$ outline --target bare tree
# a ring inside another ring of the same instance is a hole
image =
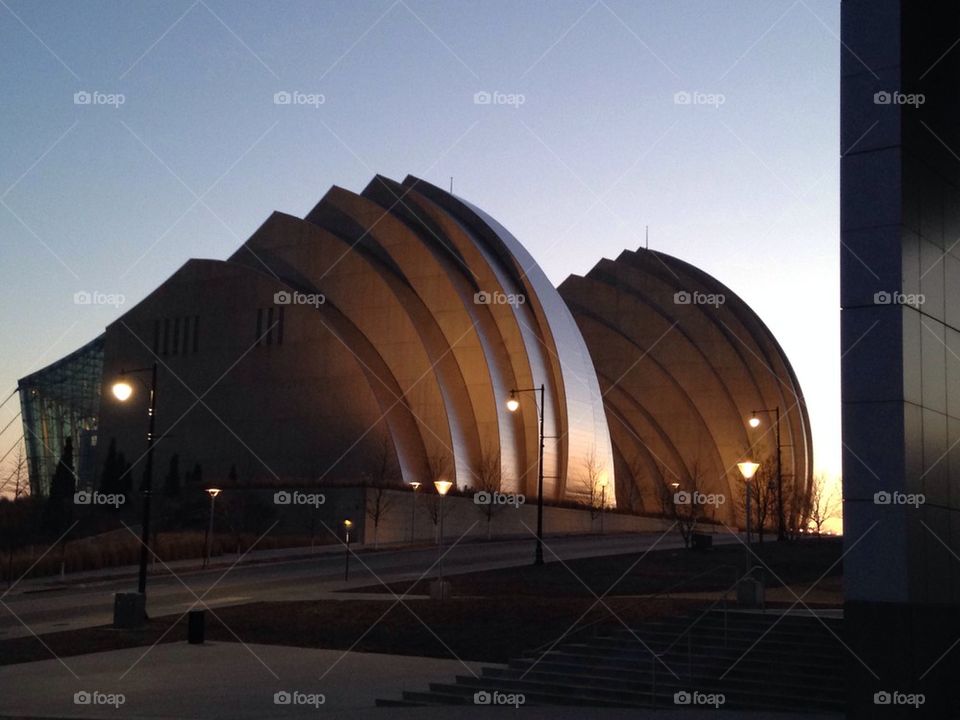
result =
[[[495,451],[485,447],[473,472],[475,479],[474,483],[476,507],[485,520],[487,528],[487,539],[491,539],[491,525],[493,518],[507,506],[495,502],[495,494],[500,491],[502,479],[501,460],[500,450]],[[477,502],[478,498],[482,500],[481,493],[485,495],[487,502]]]
[[[378,548],[379,527],[384,518],[394,507],[396,503],[396,497],[391,493],[391,489],[400,485],[400,475],[389,436],[384,434],[376,450],[370,457],[370,469],[367,475],[369,487],[365,490],[366,498],[366,514],[373,524],[374,532],[374,549]]]
[[[745,482],[746,490],[749,494],[750,516],[750,522],[751,530],[757,534],[758,541],[762,544],[766,532],[771,521],[776,522],[777,482],[775,463],[764,461],[751,479]],[[739,498],[739,505],[746,516],[746,497]]]
[[[685,477],[678,475],[662,464],[658,464],[659,472],[659,480],[657,484],[657,495],[662,514],[666,517],[673,519],[676,523],[686,547],[690,547],[698,523],[707,516],[705,500],[710,498],[704,493],[705,481],[701,464],[698,459],[691,464]]]
[[[809,522],[812,523],[818,536],[822,533],[823,526],[828,520],[840,518],[842,505],[836,484],[831,482],[823,473],[818,473],[814,476],[809,499]]]
[[[591,448],[590,452],[583,461],[580,483],[589,508],[592,521],[600,514],[604,505],[608,503],[604,483],[606,479],[606,468],[597,455],[595,448]]]
[[[0,496],[12,492],[12,499],[16,500],[27,494],[29,488],[28,467],[26,455],[23,443],[18,443],[17,452],[9,464],[0,484]]]

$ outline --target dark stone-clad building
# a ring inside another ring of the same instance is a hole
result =
[[[844,575],[850,717],[960,717],[960,697],[955,688],[960,656],[960,398],[960,140],[960,13],[955,3],[931,3],[902,0],[845,0],[842,5],[841,163],[841,257],[844,526],[845,536]],[[919,709],[907,702],[919,692],[925,696]]]

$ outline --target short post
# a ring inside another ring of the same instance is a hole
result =
[[[205,639],[205,610],[190,610],[188,614],[188,644],[203,644]]]
[[[350,549],[350,531],[353,524],[351,520],[348,519],[344,521],[345,537],[345,570],[344,581],[349,581]]]

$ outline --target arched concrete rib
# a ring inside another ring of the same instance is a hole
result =
[[[258,230],[232,260],[245,263],[254,269],[267,263],[272,271],[282,276],[297,267],[298,278],[294,286],[314,288],[306,292],[322,292],[328,301],[319,307],[336,306],[357,332],[354,338],[358,346],[374,348],[379,362],[367,364],[376,377],[395,394],[386,407],[400,399],[414,417],[419,455],[416,461],[408,461],[404,478],[424,480],[429,476],[428,464],[432,448],[452,445],[445,416],[435,417],[425,411],[424,402],[436,398],[431,404],[443,411],[444,407],[429,356],[424,352],[414,320],[408,320],[410,308],[417,304],[411,299],[412,291],[374,254],[359,250],[349,253],[333,266],[333,272],[324,272],[340,257],[347,244],[344,239],[296,218],[276,214]],[[394,314],[390,327],[392,342],[388,342],[376,324],[382,322],[369,311],[372,299]],[[358,277],[363,279],[366,291],[362,297],[356,292]],[[428,432],[422,428],[428,424],[433,426]],[[399,443],[404,437],[399,435],[393,439]]]
[[[355,418],[359,427],[356,437],[350,436],[350,446],[327,445],[330,455],[318,455],[317,474],[310,477],[311,481],[353,478],[356,472],[344,472],[342,463],[355,447],[362,449],[370,446],[370,440],[359,434],[382,421],[389,429],[400,466],[416,473],[423,464],[424,450],[420,444],[416,421],[403,397],[398,384],[377,352],[332,302],[317,307],[288,309],[288,325],[297,311],[307,312],[318,333],[334,335],[328,342],[337,350],[330,357],[338,357],[351,366],[359,384],[364,377],[373,403],[368,402],[361,388],[356,391],[356,406],[365,410]],[[320,291],[314,285],[300,281],[276,280],[283,277],[284,263],[263,251],[256,260],[249,251],[241,249],[230,261],[190,260],[159,288],[158,293],[177,294],[182,285],[177,281],[183,276],[188,288],[199,288],[200,297],[213,284],[221,290],[213,296],[227,307],[235,301],[223,299],[247,295],[252,307],[262,307],[272,302],[277,291],[312,293]],[[244,374],[243,366],[249,363],[262,363],[282,356],[264,355],[245,344],[254,338],[251,316],[250,339],[245,338],[239,367],[223,382]],[[141,313],[140,304],[127,313],[124,317],[146,316],[151,325],[158,312],[169,312],[169,308],[175,307],[176,299],[168,297]],[[305,434],[320,445],[324,437],[336,437],[338,426],[307,426]],[[281,434],[263,433],[240,439],[244,449],[252,453],[260,464],[264,451],[251,451],[248,445],[257,446],[260,440]],[[220,410],[228,412],[241,408],[243,416],[251,416],[250,408],[228,395],[229,400]],[[320,359],[313,356],[302,358],[303,368],[314,368]],[[283,475],[288,478],[304,476],[287,464],[283,469]],[[284,462],[286,458],[275,456],[271,462],[263,464],[272,474],[274,462]],[[233,429],[241,424],[229,421],[230,434],[237,437]],[[215,393],[210,394],[205,401],[216,405]],[[173,394],[168,386],[167,398]],[[164,361],[175,362],[176,357]],[[215,451],[207,457],[216,457]]]
[[[531,359],[538,358],[548,393],[546,433],[559,436],[560,447],[556,463],[556,474],[563,478],[570,474],[570,457],[586,457],[592,449],[602,466],[612,467],[612,454],[606,420],[599,398],[599,389],[585,344],[570,313],[546,277],[519,242],[495,220],[479,209],[415,178],[408,177],[404,182],[404,187],[413,187],[443,208],[482,240],[489,251],[500,258],[503,266],[513,277],[513,281],[525,295],[536,319],[535,325],[523,322],[525,333],[532,336],[528,344]],[[565,487],[557,487],[557,494],[569,495]],[[536,428],[530,428],[527,434],[536,434]]]
[[[701,414],[687,389],[653,356],[631,338],[593,313],[577,308],[577,314],[583,334],[597,349],[595,357],[601,375],[614,378],[613,385],[634,398],[637,404],[643,407],[656,425],[664,431],[668,427],[672,443],[680,448],[688,483],[694,473],[695,467],[706,486],[698,489],[705,492],[720,492],[727,496],[731,491],[723,460],[706,420]],[[629,362],[630,357],[643,358],[638,362]],[[614,355],[607,355],[608,348]]]
[[[448,247],[455,250],[457,262],[453,264],[453,271],[459,269],[465,282],[469,284],[467,307],[477,324],[477,331],[483,345],[485,363],[490,372],[491,383],[484,388],[486,398],[495,413],[495,432],[482,432],[483,437],[499,439],[499,444],[482,450],[488,453],[500,452],[502,470],[501,489],[505,492],[527,492],[521,484],[521,476],[530,463],[526,461],[527,455],[523,453],[525,428],[520,417],[506,410],[505,401],[511,388],[531,386],[533,381],[529,357],[517,316],[508,305],[477,303],[475,295],[482,288],[489,293],[497,291],[505,295],[516,290],[501,283],[503,272],[498,266],[499,261],[484,249],[460,222],[414,189],[390,185],[394,194],[402,197],[404,206],[411,210],[408,223],[422,231],[422,224],[417,219],[429,222],[428,233],[438,236],[445,255]],[[535,450],[535,435],[527,438]],[[389,198],[389,193],[384,193],[384,202]]]
[[[409,176],[404,182],[404,188],[415,190],[461,224],[474,239],[475,244],[485,250],[492,260],[490,264],[497,272],[499,285],[509,294],[524,297],[527,301],[520,305],[508,306],[521,337],[525,355],[530,369],[529,377],[520,376],[518,386],[522,388],[532,388],[544,383],[546,392],[545,435],[562,437],[560,452],[553,452],[550,442],[546,444],[544,454],[544,497],[558,497],[561,490],[554,480],[566,466],[565,453],[567,429],[561,377],[556,370],[549,337],[543,330],[544,318],[537,296],[516,272],[516,260],[501,238],[469,205],[426,182]],[[537,479],[539,426],[537,414],[533,409],[532,395],[525,394],[520,398],[522,410],[514,414],[514,422],[523,427],[522,485],[526,494],[535,498],[537,491]]]
[[[622,372],[622,362],[610,354],[618,342],[609,333],[613,330],[635,346],[638,359],[654,340],[658,344],[637,362],[641,373],[653,368],[670,376],[682,395],[670,399],[650,388],[621,381],[616,389],[652,413],[653,425],[666,434],[686,464],[696,450],[681,432],[657,417],[656,405],[672,406],[688,420],[704,427],[721,462],[718,472],[727,497],[738,497],[741,484],[735,463],[747,453],[755,440],[746,424],[751,410],[781,406],[784,443],[808,449],[809,426],[803,405],[791,408],[790,395],[803,399],[793,371],[767,327],[734,293],[713,278],[690,265],[659,253],[644,250],[623,252],[616,261],[602,260],[583,279],[572,275],[559,288],[581,326],[601,379],[605,382]],[[609,424],[620,453],[626,461],[631,438],[613,429],[616,421],[643,423],[637,435],[650,431],[651,422],[635,412],[623,411],[624,398],[605,389]],[[684,290],[723,295],[727,302],[719,307],[676,304],[673,293]],[[783,450],[784,475],[795,474],[808,489],[811,465]],[[651,459],[638,454],[650,473]],[[726,507],[733,520],[735,502]],[[675,323],[667,338],[660,335]],[[607,334],[596,328],[605,324]]]
[[[377,243],[398,267],[407,290],[402,305],[411,317],[431,360],[444,403],[452,444],[452,461],[458,486],[470,486],[474,478],[474,468],[479,467],[481,451],[478,417],[484,417],[489,423],[494,417],[493,407],[483,401],[481,386],[488,387],[491,382],[486,364],[475,361],[482,352],[482,344],[475,330],[475,323],[465,305],[470,289],[449,263],[435,255],[427,244],[392,214],[383,215],[386,210],[368,198],[341,191],[333,191],[324,198],[324,203],[355,219],[361,227],[373,229],[365,230],[366,240]],[[470,366],[472,383],[468,383],[463,371],[464,366]],[[354,243],[359,236],[345,239]]]
[[[812,480],[812,444],[809,420],[805,404],[795,373],[789,361],[775,337],[763,322],[743,300],[715,278],[684,261],[658,253],[660,259],[667,263],[675,270],[680,269],[716,292],[723,293],[728,300],[728,309],[742,326],[746,329],[756,348],[753,352],[757,353],[767,378],[773,381],[773,392],[766,396],[766,408],[776,404],[781,408],[781,423],[787,426],[786,436],[792,438],[789,443],[783,443],[784,475],[792,475],[800,480],[808,493]],[[775,445],[773,433],[769,433],[770,455],[775,455]],[[732,341],[746,344],[746,338],[736,332]],[[793,451],[799,447],[799,454]]]
[[[630,283],[634,270],[625,264],[602,261],[590,271],[589,278],[569,277],[562,286],[563,296],[578,314],[602,315],[606,324],[616,328],[640,349],[637,372],[643,372],[644,363],[655,360],[663,370],[673,378],[678,387],[689,389],[686,395],[700,417],[721,460],[721,476],[725,495],[732,498],[739,490],[735,466],[749,442],[744,421],[728,385],[714,367],[701,344],[704,339],[702,328],[691,327],[698,311],[688,306],[665,306],[653,300],[659,293],[640,294]],[[585,309],[587,302],[592,310]]]

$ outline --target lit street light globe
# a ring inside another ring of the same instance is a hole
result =
[[[438,480],[434,482],[434,484],[437,491],[441,496],[445,496],[452,486],[454,484],[450,481],[446,480]]]
[[[749,419],[748,423],[750,427],[754,428],[758,427],[761,423],[760,417],[754,416]]]
[[[519,407],[519,403],[517,399],[513,395],[507,400],[506,404],[507,408],[510,412],[516,412]]]
[[[133,388],[130,383],[123,381],[118,381],[113,384],[111,390],[116,399],[123,402],[130,398],[133,392]]]
[[[751,461],[745,461],[737,464],[738,468],[743,476],[744,480],[749,480],[753,477],[760,466],[759,464]]]

